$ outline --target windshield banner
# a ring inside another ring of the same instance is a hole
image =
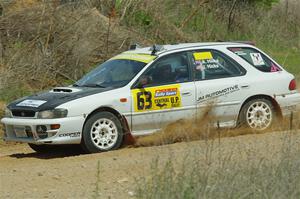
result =
[[[156,56],[144,54],[130,53],[124,53],[120,54],[112,58],[111,59],[111,60],[118,59],[132,60],[141,62],[148,63],[155,59],[156,57]]]

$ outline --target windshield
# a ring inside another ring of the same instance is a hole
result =
[[[129,83],[146,64],[146,63],[141,62],[132,60],[120,59],[121,60],[115,59],[117,60],[110,60],[105,62],[97,67],[75,83],[74,86],[93,87],[120,87],[124,86]]]

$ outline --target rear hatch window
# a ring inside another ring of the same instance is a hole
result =
[[[272,61],[262,53],[257,50],[252,48],[238,47],[230,47],[232,48],[227,48],[231,51],[242,58],[253,66],[257,69],[263,72],[273,72],[282,71],[282,70],[277,64]]]

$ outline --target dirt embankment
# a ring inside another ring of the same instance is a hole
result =
[[[249,157],[251,157],[251,161],[258,161],[262,158],[276,160],[281,154],[282,147],[285,143],[290,142],[291,150],[299,150],[300,136],[299,132],[295,133],[269,133],[257,135],[247,135],[211,141],[201,141],[185,142],[162,146],[133,148],[125,148],[115,151],[104,153],[84,155],[74,148],[68,148],[61,152],[57,152],[41,155],[36,154],[25,145],[0,145],[0,198],[130,198],[134,197],[136,185],[137,187],[139,177],[149,176],[151,172],[151,166],[154,160],[158,158],[161,163],[173,157],[179,166],[186,156],[197,153],[197,158],[207,160],[207,154],[210,154],[212,167],[217,166],[219,157],[231,156],[233,161],[249,163]]]
[[[3,14],[0,18],[0,88],[6,89],[3,93],[7,90],[12,90],[16,96],[21,95],[24,90],[32,92],[63,84],[67,85],[80,78],[88,71],[114,55],[127,50],[130,44],[144,40],[142,35],[131,31],[127,28],[119,24],[117,18],[109,17],[102,12],[101,8],[97,9],[91,2],[79,1],[67,1],[70,3],[62,3],[63,1],[56,0],[50,1],[26,0],[17,0],[3,3]]]

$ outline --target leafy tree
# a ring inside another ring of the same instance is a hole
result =
[[[273,4],[277,3],[281,0],[226,0],[228,1],[223,1],[227,3],[227,5],[230,9],[229,8],[228,23],[227,29],[228,31],[232,30],[233,23],[236,15],[237,10],[241,9],[245,9],[244,5],[248,6],[249,9],[257,6],[267,8],[271,8]],[[219,0],[214,0],[217,1]]]

